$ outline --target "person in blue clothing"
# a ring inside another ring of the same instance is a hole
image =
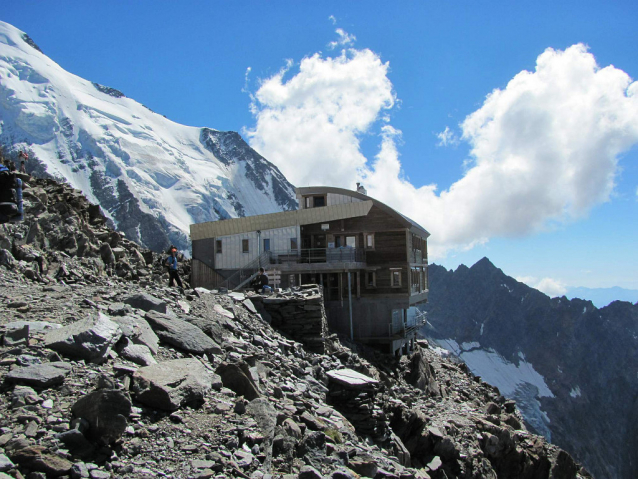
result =
[[[165,264],[169,269],[169,287],[173,287],[175,281],[179,288],[183,290],[183,286],[178,274],[178,262],[176,257],[177,253],[177,248],[174,246],[170,246],[170,255],[167,259]]]

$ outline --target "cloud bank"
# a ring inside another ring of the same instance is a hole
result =
[[[638,82],[633,82],[626,73],[612,66],[600,68],[585,46],[578,43],[564,51],[548,49],[537,58],[535,71],[521,71],[502,89],[492,91],[478,110],[467,116],[460,126],[462,137],[471,146],[471,156],[464,174],[448,190],[438,191],[437,185],[414,185],[403,175],[399,150],[401,132],[391,126],[388,114],[397,104],[397,96],[388,77],[389,64],[371,50],[343,49],[338,56],[326,57],[316,54],[302,60],[297,73],[285,80],[291,65],[261,83],[251,106],[256,122],[254,128],[245,131],[251,146],[277,165],[293,184],[300,186],[324,184],[352,188],[355,181],[363,181],[369,194],[417,221],[431,233],[431,257],[435,259],[451,249],[466,249],[495,237],[523,236],[541,230],[550,223],[572,221],[583,217],[596,205],[609,200],[618,172],[618,156],[638,142]],[[373,159],[364,158],[360,150],[360,144],[365,135],[379,135],[379,151]],[[444,144],[451,132],[447,128],[438,139]]]

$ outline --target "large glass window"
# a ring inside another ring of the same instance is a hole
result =
[[[314,207],[321,207],[325,206],[325,197],[323,196],[314,196]]]
[[[248,253],[249,251],[249,240],[247,239],[242,239],[242,252],[244,253]]]
[[[263,251],[270,251],[270,240],[268,237],[267,239],[263,239]]]
[[[222,240],[216,240],[215,245],[216,253],[218,254],[222,254]]]
[[[346,246],[349,247],[353,247],[353,249],[356,245],[356,237],[354,236],[346,236]]]

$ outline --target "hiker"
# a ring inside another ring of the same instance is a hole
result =
[[[27,174],[25,161],[23,160],[22,159],[19,171],[20,173]]]
[[[175,246],[171,246],[169,250],[170,251],[170,255],[165,262],[165,264],[169,269],[169,287],[172,287],[175,281],[182,292],[183,290],[183,286],[178,274],[178,262],[176,257],[177,253],[177,249]]]
[[[5,160],[5,166],[0,164],[0,223],[15,222],[22,221],[23,217],[23,201],[22,194],[23,184],[21,179],[16,177],[15,173],[10,169],[9,160]]]
[[[259,269],[259,273],[255,278],[252,283],[251,283],[253,287],[255,292],[258,293],[263,287],[268,286],[268,277],[265,273],[265,271],[263,267]]]

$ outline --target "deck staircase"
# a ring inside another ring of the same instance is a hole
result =
[[[259,257],[246,264],[230,276],[224,280],[222,284],[228,291],[240,289],[246,285],[258,275],[260,266],[266,268],[270,263],[270,251],[265,251],[260,254]]]

